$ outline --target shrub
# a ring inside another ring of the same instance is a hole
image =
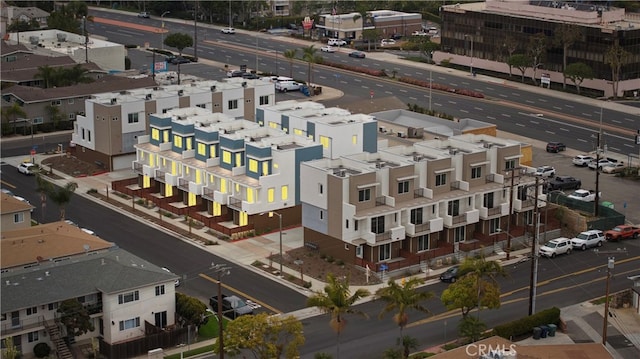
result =
[[[508,339],[525,335],[531,333],[533,328],[538,326],[552,324],[558,324],[560,320],[560,309],[554,307],[542,311],[530,316],[525,317],[505,324],[494,327],[493,331],[495,335]]]
[[[310,281],[305,281],[303,285],[305,289],[306,288],[308,289],[312,287],[312,282]]]
[[[345,264],[343,260],[342,259],[338,259],[336,262],[337,265],[342,266]]]
[[[326,259],[326,260],[328,263],[332,263],[336,260],[331,256],[327,256]]]
[[[42,358],[46,357],[50,354],[51,350],[50,346],[46,343],[43,342],[36,344],[33,350],[34,351],[34,355],[38,358]]]
[[[322,253],[320,254],[320,258],[324,260],[325,259],[327,258],[326,254]]]
[[[92,188],[88,190],[87,193],[89,194],[93,194],[98,193],[98,190],[94,188]]]

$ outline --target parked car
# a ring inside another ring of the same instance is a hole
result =
[[[444,282],[448,282],[453,283],[457,280],[459,271],[459,266],[455,266],[451,267],[445,271],[445,272],[440,275],[440,280]]]
[[[591,230],[582,232],[575,237],[571,239],[571,244],[573,248],[578,248],[584,251],[588,248],[593,247],[601,247],[605,239],[604,233],[600,230]]]
[[[626,167],[625,163],[619,162],[608,166],[606,166],[602,168],[602,172],[604,173],[611,174],[623,172]]]
[[[568,176],[557,176],[549,182],[547,186],[548,190],[557,190],[578,189],[581,187],[581,180],[574,177]]]
[[[247,73],[245,71],[237,70],[231,70],[227,72],[227,77],[231,78],[234,77],[243,77],[243,74]]]
[[[227,34],[235,34],[235,29],[231,27],[225,27],[227,28],[222,28],[221,31],[222,33]]]
[[[230,318],[235,319],[240,316],[253,314],[253,308],[237,296],[233,295],[228,296],[223,294],[221,295],[222,303],[222,313]],[[218,308],[218,296],[212,296],[209,303],[214,312],[217,312]]]
[[[364,52],[358,51],[352,51],[354,52],[350,52],[348,56],[350,57],[359,58],[365,58],[366,56]]]
[[[146,12],[139,12],[137,16],[140,18],[148,18],[151,16]]]
[[[281,82],[276,82],[275,86],[275,90],[281,92],[295,91],[299,91],[301,89],[302,85],[302,84],[295,81],[279,81]]]
[[[566,146],[564,143],[560,142],[548,142],[546,146],[546,151],[549,152],[557,153],[561,151],[565,151],[566,150]]]
[[[595,157],[588,155],[578,155],[573,158],[572,163],[577,166],[586,167],[591,161],[595,159]]]
[[[596,192],[594,190],[578,189],[569,195],[568,198],[570,198],[586,202],[591,202],[595,201]]]
[[[601,171],[603,167],[614,165],[617,161],[617,160],[609,158],[602,158],[597,161],[595,159],[591,161],[588,165],[589,168],[593,170],[597,169]]]
[[[534,173],[535,176],[547,177],[551,177],[555,176],[555,171],[554,167],[544,165],[546,166],[542,166],[538,167]]]
[[[412,36],[429,36],[429,33],[428,33],[424,31],[414,31],[412,34]]]
[[[347,43],[346,41],[341,39],[336,39],[332,38],[328,40],[328,45],[333,46],[343,46],[347,45]]]
[[[609,241],[617,241],[621,239],[631,239],[629,238],[637,239],[640,235],[640,228],[628,225],[619,225],[614,228],[605,232],[605,238]]]
[[[245,79],[259,79],[260,77],[254,73],[252,72],[244,72],[241,77]]]
[[[183,57],[175,57],[170,60],[170,63],[175,65],[180,64],[188,63],[192,62],[190,60]]]
[[[321,52],[333,53],[337,51],[336,50],[334,47],[328,45],[320,48]]]
[[[571,243],[568,238],[561,237],[556,239],[551,240],[544,244],[539,250],[539,255],[551,258],[555,258],[557,255],[564,254],[570,254],[572,249]]]
[[[396,45],[396,41],[392,39],[384,39],[382,40],[380,45],[384,47],[385,46],[392,46]]]
[[[17,170],[19,172],[26,175],[33,175],[36,167],[35,166],[33,163],[25,162],[23,162],[18,165]]]

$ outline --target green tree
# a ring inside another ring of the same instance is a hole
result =
[[[177,292],[175,293],[176,301],[176,313],[182,326],[192,326],[194,331],[197,333],[199,327],[207,322],[208,317],[206,317],[207,311],[207,306],[196,298],[192,297]]]
[[[473,276],[461,276],[458,280],[447,287],[441,294],[441,300],[448,310],[460,309],[463,317],[466,317],[470,311],[477,307],[477,287],[476,289],[477,281]],[[480,303],[488,306],[489,303]]]
[[[364,29],[362,33],[362,40],[367,42],[368,50],[369,52],[371,49],[371,44],[377,44],[382,35],[382,32],[378,29]]]
[[[4,344],[4,348],[2,351],[3,355],[2,357],[6,359],[18,359],[21,355],[21,353],[15,345],[14,345],[13,341],[13,337],[10,336],[4,339],[3,338]]]
[[[311,77],[312,65],[317,59],[317,55],[316,57],[317,50],[314,45],[311,45],[306,47],[302,48],[303,54],[302,59],[307,62],[308,62],[308,78],[307,85],[310,86],[311,82]]]
[[[7,32],[22,32],[40,29],[40,24],[36,19],[32,19],[32,20],[28,22],[23,20],[14,20],[7,28]]]
[[[388,285],[377,290],[375,294],[376,299],[382,300],[386,304],[379,315],[380,319],[387,313],[392,311],[396,312],[393,317],[393,321],[398,325],[400,332],[399,338],[403,338],[403,330],[408,322],[408,317],[407,310],[414,310],[425,313],[430,314],[430,311],[421,304],[427,300],[433,298],[433,292],[419,291],[416,289],[425,282],[422,279],[413,277],[407,280],[402,279],[402,285],[393,280],[388,280]]]
[[[607,50],[604,57],[605,63],[609,65],[612,71],[612,83],[614,99],[618,98],[617,97],[618,91],[618,86],[620,79],[621,70],[623,65],[627,64],[631,58],[631,54],[625,50],[617,43]]]
[[[564,72],[564,79],[569,78],[573,82],[576,87],[578,94],[580,94],[581,90],[580,84],[586,79],[593,79],[594,75],[593,71],[591,67],[584,63],[579,62],[577,63],[573,63],[567,66]]]
[[[513,67],[517,69],[521,72],[521,82],[524,83],[524,75],[526,70],[529,66],[530,62],[529,58],[526,55],[522,54],[517,54],[510,56],[507,61],[507,63],[510,67],[511,68]]]
[[[94,81],[91,77],[88,76],[88,70],[80,64],[75,64],[72,68],[68,69],[64,69],[64,76],[67,80],[68,85],[75,85],[81,83],[90,83]]]
[[[76,182],[69,182],[64,187],[60,187],[53,185],[48,188],[47,194],[51,201],[55,203],[59,208],[61,221],[65,219],[65,207],[70,201],[74,192],[78,186]]]
[[[2,109],[2,119],[6,121],[6,125],[12,127],[12,131],[15,135],[16,131],[16,122],[18,118],[26,118],[27,114],[25,110],[16,102],[15,102],[10,106]]]
[[[409,358],[411,351],[418,348],[418,342],[416,338],[409,336],[404,336],[397,339],[397,344],[401,348],[391,348],[387,350],[383,353],[383,359],[404,359]]]
[[[50,88],[56,86],[58,82],[58,69],[47,65],[39,66],[37,72],[34,76],[35,79],[42,79],[44,82],[44,88]]]
[[[348,278],[341,280],[335,277],[333,273],[327,274],[327,283],[324,288],[324,292],[315,292],[307,301],[307,306],[311,307],[313,306],[317,307],[324,312],[330,314],[331,318],[329,323],[331,327],[337,334],[337,359],[339,359],[340,347],[340,334],[344,329],[347,323],[345,316],[347,314],[355,314],[367,317],[366,313],[353,308],[356,301],[369,295],[369,291],[365,289],[357,289],[352,295],[348,283]]]
[[[81,34],[83,30],[81,24],[82,17],[84,17],[89,21],[93,21],[93,17],[88,15],[88,7],[85,1],[72,1],[58,7],[55,11],[51,12],[47,20],[48,27],[52,29],[56,29],[77,34]]]
[[[299,358],[300,354],[299,349],[305,342],[302,323],[293,316],[280,317],[278,316],[270,316],[266,313],[260,313],[253,316],[241,316],[228,324],[223,334],[224,336],[225,350],[234,355],[238,355],[242,349],[246,349],[252,352],[257,359],[278,359],[283,357],[289,359]],[[219,353],[220,348],[216,347],[214,350]]]
[[[420,43],[419,48],[422,54],[424,54],[428,58],[430,63],[432,63],[433,62],[432,57],[432,53],[440,48],[440,45],[432,42],[431,41],[428,36],[424,36],[423,35],[424,39],[422,39]]]
[[[532,79],[535,85],[537,83],[536,78],[536,73],[539,66],[543,65],[544,60],[546,57],[546,53],[548,45],[548,41],[546,35],[542,32],[534,35],[530,38],[527,50],[531,66],[533,70],[532,75]]]
[[[515,37],[508,35],[507,35],[504,40],[502,47],[507,53],[508,55],[507,59],[512,58],[513,54],[517,49],[519,45],[519,43]],[[510,78],[512,75],[512,67],[509,63],[509,72]]]
[[[70,299],[61,302],[57,312],[60,313],[60,322],[66,327],[67,335],[70,338],[82,335],[95,329],[88,311],[76,298]]]
[[[569,49],[576,41],[580,39],[581,35],[581,31],[580,27],[575,25],[566,23],[562,23],[556,27],[555,32],[555,36],[553,40],[553,44],[557,46],[561,46],[563,50],[563,72],[567,72],[567,54]],[[566,88],[566,80],[567,76],[563,76],[563,89]]]
[[[289,62],[290,68],[290,75],[289,77],[293,78],[292,71],[293,60],[296,59],[297,53],[297,49],[287,49],[289,50],[285,50],[283,54],[285,58],[287,58]]]
[[[182,57],[182,53],[184,48],[193,46],[193,38],[189,35],[185,33],[170,33],[164,40],[164,44],[167,46],[176,48],[179,52],[179,57]],[[180,79],[181,73],[181,66],[178,61],[178,84],[182,83]]]
[[[480,337],[485,330],[486,326],[479,318],[471,316],[466,316],[461,319],[458,328],[458,332],[461,337],[468,338],[472,343],[480,339]]]

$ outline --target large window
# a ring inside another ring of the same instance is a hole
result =
[[[119,330],[122,331],[138,327],[140,326],[140,319],[141,318],[138,317],[134,318],[122,321],[119,322]]]
[[[424,251],[429,249],[429,236],[427,233],[426,235],[422,235],[417,237],[417,251]]]
[[[365,189],[363,189],[359,190],[358,195],[359,202],[369,201],[371,197],[371,189],[367,188]]]
[[[516,159],[505,160],[505,170],[510,170],[515,169],[516,165]]]
[[[129,113],[128,116],[128,123],[130,124],[134,123],[138,123],[139,121],[138,113]]]
[[[457,216],[459,215],[460,205],[459,200],[452,200],[448,202],[448,205],[447,214],[451,216]]]
[[[385,223],[384,216],[378,216],[380,217],[375,217],[371,219],[371,232],[378,234],[384,233],[385,231]]]
[[[497,233],[499,228],[500,228],[500,218],[494,218],[489,221],[489,234],[493,234]]]
[[[409,191],[409,182],[408,180],[406,181],[402,181],[398,182],[398,194],[408,193]]]
[[[461,242],[465,240],[465,226],[462,226],[454,228],[454,242]]]
[[[471,170],[471,178],[474,179],[480,178],[482,175],[482,167],[473,167]]]
[[[489,192],[491,193],[486,193],[483,195],[484,199],[484,207],[489,208],[494,208],[494,192]]]
[[[263,96],[260,96],[259,99],[259,104],[262,105],[268,105],[269,103],[269,96],[267,95]]]
[[[379,246],[379,261],[383,261],[391,259],[391,244],[389,243],[382,245]]]
[[[39,336],[38,331],[36,331],[28,333],[28,341],[29,343],[38,341],[39,340]]]
[[[436,186],[441,186],[446,185],[447,179],[447,175],[446,173],[436,174]]]
[[[410,215],[410,223],[415,224],[422,224],[423,222],[423,208],[416,208],[411,210]]]
[[[229,110],[238,109],[238,100],[229,100],[228,102],[228,106]]]
[[[14,223],[20,223],[24,222],[24,213],[20,212],[22,213],[15,213],[14,216]]]
[[[164,295],[165,293],[165,286],[163,285],[159,285],[155,287],[155,295],[157,296]]]
[[[122,304],[139,300],[139,291],[134,291],[128,293],[120,294],[118,297],[118,304]]]

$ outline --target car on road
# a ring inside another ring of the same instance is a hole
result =
[[[546,152],[557,153],[561,151],[565,151],[566,150],[566,146],[564,143],[560,142],[548,142],[546,146]]]
[[[328,45],[331,46],[343,46],[347,45],[347,42],[345,40],[339,39],[335,39],[333,38],[328,40]]]
[[[183,57],[175,57],[170,60],[170,63],[175,65],[180,64],[188,63],[192,62],[190,60]]]
[[[227,72],[227,77],[231,78],[234,77],[243,77],[243,76],[246,72],[247,71],[235,70],[231,70]]]
[[[360,58],[365,58],[366,56],[364,52],[360,51],[353,51],[348,54],[349,57]]]
[[[628,225],[619,225],[614,228],[605,232],[604,234],[606,239],[609,241],[617,241],[621,239],[627,239],[631,238],[636,239],[640,236],[640,228]]]
[[[562,237],[555,239],[551,240],[544,244],[539,250],[539,255],[544,256],[550,258],[554,258],[558,255],[563,254],[570,254],[572,249],[571,241],[567,238]]]
[[[19,172],[26,175],[34,175],[36,167],[33,163],[25,162],[23,162],[18,165],[17,170]]]
[[[589,163],[595,159],[596,158],[590,155],[578,155],[573,158],[572,163],[577,166],[586,167],[587,167]]]
[[[555,172],[555,168],[551,166],[546,165],[544,166],[539,166],[534,173],[535,176],[546,177],[551,177],[555,176],[556,170]]]
[[[412,34],[412,36],[429,36],[429,33],[428,33],[424,31],[414,31]]]
[[[612,174],[624,172],[626,166],[623,162],[619,162],[609,166],[605,166],[601,169],[603,173]]]
[[[547,186],[548,190],[561,190],[574,189],[578,189],[582,186],[581,180],[571,176],[557,176],[550,181],[549,181]]]
[[[594,190],[593,190],[580,189],[576,190],[567,197],[570,198],[585,202],[591,202],[595,201],[596,194]],[[601,197],[601,192],[600,195]]]
[[[253,314],[253,308],[244,301],[238,297],[234,295],[227,295],[221,294],[222,304],[221,308],[222,314],[233,319],[235,319],[243,315],[248,315]],[[209,303],[214,312],[217,312],[218,308],[218,296],[211,296]]]
[[[295,91],[299,91],[303,85],[303,84],[299,83],[295,81],[279,81],[281,82],[276,82],[275,86],[275,90],[281,92]]]
[[[459,271],[459,266],[455,266],[451,267],[444,272],[439,277],[441,281],[446,282],[454,283],[457,280]]]
[[[396,45],[396,41],[393,39],[384,39],[382,40],[380,45],[384,47],[385,46],[392,46]]]
[[[221,28],[221,32],[225,34],[235,34],[235,28],[231,27]]]
[[[175,287],[179,287],[181,283],[180,280],[181,279],[176,279],[174,283]],[[165,267],[162,267],[163,270],[170,274],[175,274],[172,272],[167,268]]]
[[[582,232],[575,237],[571,239],[571,244],[573,248],[584,250],[591,247],[600,247],[604,244],[605,238],[604,233],[600,230],[587,230],[589,231]]]
[[[148,13],[143,11],[144,12],[139,12],[137,16],[140,18],[148,18],[151,16]]]
[[[321,52],[333,53],[337,51],[336,50],[334,47],[328,45],[320,48]]]
[[[597,168],[598,170],[602,170],[603,168],[604,167],[613,165],[618,162],[617,161],[617,160],[609,158],[602,158],[597,161],[595,159],[591,161],[588,165],[589,169],[595,170]]]
[[[242,74],[242,78],[245,79],[259,79],[260,77],[254,73],[252,72],[246,72]]]

